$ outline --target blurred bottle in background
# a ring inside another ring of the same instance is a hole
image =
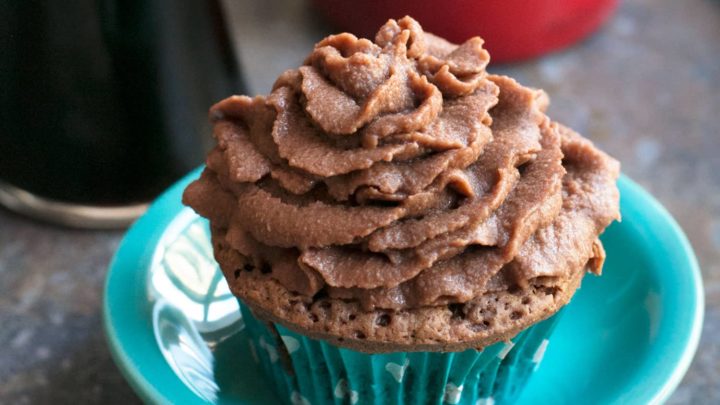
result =
[[[122,227],[143,212],[146,204],[171,183],[201,163],[211,141],[207,112],[213,103],[229,95],[243,92],[241,78],[219,1],[193,0],[180,3],[168,0],[83,0],[67,2],[10,0],[0,3],[0,203],[14,210],[54,222],[83,227]]]

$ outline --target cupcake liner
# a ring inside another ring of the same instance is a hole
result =
[[[549,342],[548,338],[559,318],[559,313],[522,331],[509,342],[499,342],[480,351],[471,349],[461,352],[408,352],[369,354],[337,347],[324,341],[306,337],[277,324],[260,322],[241,301],[240,306],[248,334],[253,355],[265,374],[273,383],[278,397],[292,405],[361,404],[467,404],[476,405],[509,403],[516,399],[522,388],[541,361]]]

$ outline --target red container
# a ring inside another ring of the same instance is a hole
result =
[[[617,0],[403,0],[312,0],[319,11],[339,29],[351,32],[359,36],[372,38],[379,27],[390,18],[400,18],[408,14],[418,20],[425,30],[436,34],[459,44],[472,36],[480,35],[485,41],[485,45],[495,62],[506,62],[526,59],[569,46],[593,32],[610,16],[617,6]]]

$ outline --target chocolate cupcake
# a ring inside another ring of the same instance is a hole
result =
[[[216,143],[201,177],[187,188],[182,200],[210,221],[215,257],[240,304],[260,362],[284,398],[293,403],[475,403],[481,399],[511,400],[540,361],[559,310],[571,299],[586,272],[600,274],[605,254],[598,236],[618,216],[618,163],[575,132],[551,120],[545,113],[549,100],[543,91],[524,87],[511,78],[486,73],[489,56],[477,36],[458,46],[426,32],[411,17],[386,22],[372,41],[345,33],[325,38],[317,44],[301,67],[282,73],[268,97],[232,96],[211,108]]]

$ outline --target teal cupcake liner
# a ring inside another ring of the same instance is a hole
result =
[[[472,349],[461,352],[408,352],[369,354],[338,347],[324,341],[306,337],[277,324],[270,324],[257,320],[246,306],[239,302],[250,342],[251,352],[267,377],[274,385],[278,397],[292,405],[363,404],[454,404],[485,405],[510,403],[516,398],[531,375],[537,369],[549,343],[549,337],[559,318],[559,313],[544,321],[525,329],[509,342],[499,342],[480,351]]]

